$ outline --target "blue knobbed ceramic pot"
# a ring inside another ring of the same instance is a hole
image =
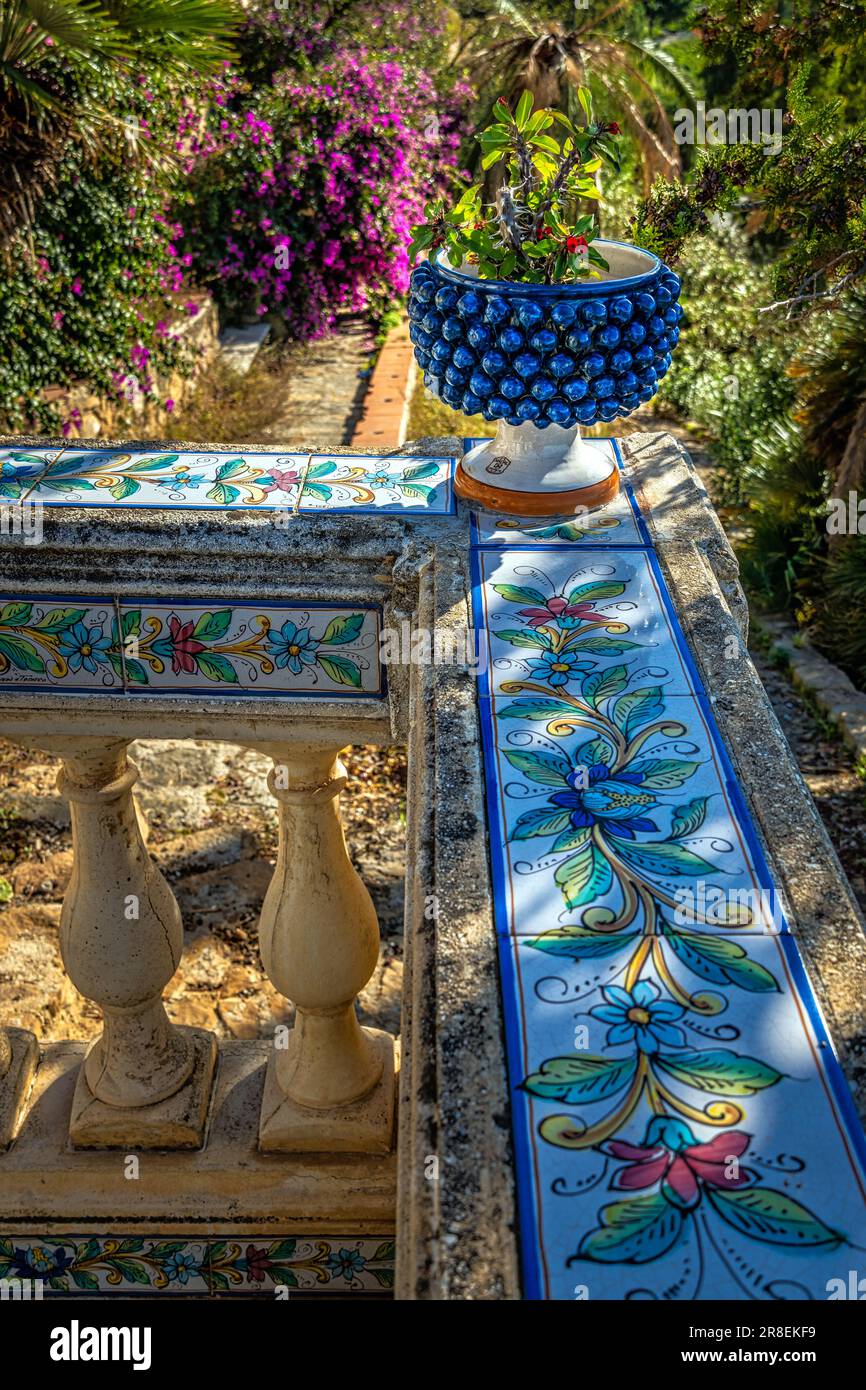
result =
[[[499,422],[497,436],[467,452],[457,469],[456,490],[476,504],[516,516],[562,515],[602,504],[618,492],[618,474],[611,457],[580,439],[580,427],[624,417],[654,395],[660,378],[667,372],[680,333],[679,279],[657,257],[635,246],[599,239],[593,244],[610,265],[598,278],[567,285],[538,285],[478,279],[470,265],[455,270],[441,253],[413,269],[408,309],[411,340],[428,389],[456,410]]]

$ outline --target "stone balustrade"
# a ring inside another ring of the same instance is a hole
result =
[[[75,862],[59,925],[63,965],[76,988],[101,1009],[102,1027],[88,1044],[37,1040],[20,1027],[0,1031],[0,1273],[6,1248],[65,1252],[56,1279],[106,1291],[136,1278],[173,1291],[223,1293],[275,1286],[384,1292],[393,1285],[401,1298],[558,1297],[575,1276],[566,1258],[591,1230],[552,1220],[549,1203],[577,1203],[580,1175],[598,1153],[530,1090],[546,1085],[548,1016],[574,1028],[568,969],[591,973],[572,945],[586,929],[567,907],[549,855],[502,865],[515,829],[510,807],[547,794],[566,766],[559,754],[603,716],[560,697],[504,734],[519,682],[543,681],[544,639],[514,677],[504,603],[538,609],[559,586],[599,586],[623,608],[592,619],[596,653],[610,666],[636,611],[652,650],[625,659],[656,673],[661,642],[679,660],[655,737],[673,746],[714,708],[699,766],[732,765],[702,799],[730,807],[733,831],[751,814],[746,869],[769,863],[791,928],[783,953],[795,976],[801,949],[850,1080],[857,1084],[866,951],[855,908],[744,649],[746,611],[733,555],[686,458],[669,437],[637,436],[629,443],[628,488],[612,513],[528,537],[509,523],[457,512],[448,478],[458,440],[425,442],[381,460],[298,450],[235,454],[205,445],[189,456],[168,445],[95,445],[85,467],[62,447],[43,464],[44,440],[0,441],[29,480],[15,501],[45,497],[41,545],[6,543],[0,551],[0,736],[60,757],[59,791],[70,807]],[[273,986],[295,1007],[295,1026],[258,1041],[216,1041],[206,1029],[173,1026],[162,999],[181,959],[183,926],[174,894],[148,853],[134,799],[133,741],[168,737],[214,740],[267,754],[279,828],[278,857],[258,922],[262,961]],[[399,1039],[359,1024],[355,1002],[376,967],[380,939],[373,901],[348,857],[340,815],[345,748],[357,743],[408,747],[404,1011]],[[648,912],[654,889],[630,890],[627,837],[616,849],[627,903]],[[711,1013],[707,992],[679,985],[664,967],[679,1010]],[[651,928],[625,979],[633,987],[662,936]],[[618,756],[651,735],[610,719]],[[769,932],[761,932],[751,981],[768,978]],[[525,1155],[537,1143],[549,1186],[537,1190]],[[533,783],[527,747],[547,758],[551,784]],[[550,1265],[553,1292],[535,1283],[541,1252]],[[734,945],[724,957],[734,975],[744,952]],[[615,913],[592,906],[602,931]],[[561,933],[547,957],[540,933]],[[555,1010],[550,978],[567,990]]]

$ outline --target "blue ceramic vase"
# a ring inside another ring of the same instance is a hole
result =
[[[606,455],[580,441],[579,428],[624,417],[653,396],[679,338],[679,279],[658,258],[639,248],[609,241],[594,242],[611,267],[599,278],[568,285],[538,285],[478,279],[469,268],[455,269],[441,255],[413,269],[408,309],[411,340],[428,389],[455,410],[499,422],[497,437],[464,455],[457,476],[458,491],[480,505],[523,515],[566,514],[610,499],[619,483]]]

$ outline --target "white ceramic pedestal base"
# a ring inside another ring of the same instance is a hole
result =
[[[457,468],[454,486],[460,495],[485,509],[510,515],[530,517],[574,515],[604,504],[616,495],[619,489],[619,476],[614,458],[580,437],[579,425],[567,429],[552,425],[541,431],[531,421],[515,427],[500,421],[496,437],[477,445],[466,453]]]

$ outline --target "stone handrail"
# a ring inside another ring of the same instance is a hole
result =
[[[0,604],[33,603],[30,637],[50,664],[59,649],[44,615],[60,604],[86,610],[77,650],[127,626],[135,641],[96,665],[101,687],[79,666],[82,688],[44,673],[0,684],[0,736],[61,757],[60,790],[70,803],[75,863],[60,922],[63,962],[75,986],[103,1012],[103,1032],[86,1048],[39,1044],[21,1028],[0,1035],[0,1190],[0,1231],[23,1220],[47,1233],[118,1232],[126,1219],[161,1235],[204,1230],[210,1242],[295,1235],[397,1236],[397,1294],[409,1298],[515,1298],[521,1294],[514,1149],[508,1120],[513,1094],[506,1071],[491,836],[478,718],[477,633],[470,606],[479,546],[469,516],[451,503],[415,505],[410,488],[403,509],[266,510],[247,496],[218,507],[45,506],[41,545],[5,544],[0,551]],[[629,478],[651,543],[808,966],[849,1078],[857,1087],[856,1040],[866,1021],[857,973],[866,971],[866,951],[856,907],[745,651],[746,609],[732,552],[688,459],[670,437],[644,435],[628,441]],[[181,959],[182,924],[173,892],[147,853],[132,797],[136,771],[126,752],[134,740],[169,736],[223,741],[268,754],[280,828],[278,858],[258,924],[262,957],[270,981],[296,1008],[295,1027],[265,1042],[218,1043],[206,1030],[172,1026],[162,996]],[[347,775],[339,755],[351,743],[404,744],[409,750],[404,998],[400,1040],[359,1025],[354,1003],[376,966],[379,930],[372,902],[347,853],[338,806]],[[381,664],[381,634],[424,634],[451,655],[440,662],[407,654]],[[382,472],[459,451],[458,440],[420,441],[378,461]],[[202,652],[254,675],[230,688],[189,676]],[[121,1158],[141,1151],[150,1182],[138,1190],[122,1178]],[[300,489],[310,477],[316,451],[296,447]],[[99,448],[158,451],[173,445],[100,442]],[[15,439],[0,446],[26,455],[47,441]],[[311,629],[326,664],[301,659]],[[184,658],[169,681],[168,632]],[[287,473],[286,450],[260,451]],[[208,624],[216,609],[233,613],[226,626]]]

